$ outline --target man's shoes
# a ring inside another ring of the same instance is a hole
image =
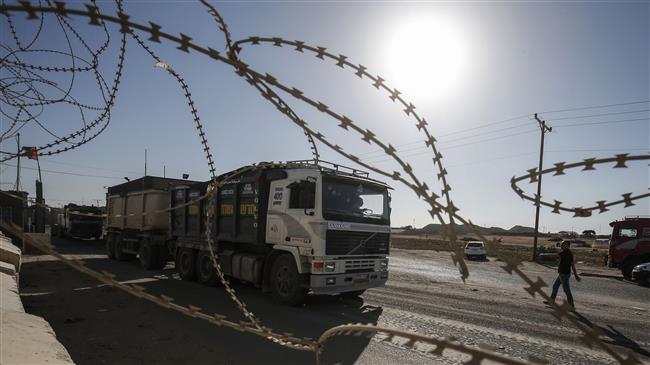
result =
[[[547,305],[551,306],[555,305],[555,300],[551,300],[549,301],[544,301],[543,303]]]

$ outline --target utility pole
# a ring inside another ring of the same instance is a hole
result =
[[[144,176],[147,176],[147,149],[145,149],[144,154]]]
[[[16,186],[15,190],[18,191],[20,190],[19,185],[20,187],[20,157],[21,153],[20,140],[20,133],[16,133],[17,139],[17,171],[16,182]]]
[[[537,254],[539,219],[539,215],[541,198],[542,170],[543,163],[544,143],[544,137],[546,132],[551,132],[553,128],[546,126],[546,121],[539,118],[537,113],[535,113],[534,116],[539,125],[541,133],[540,154],[538,173],[537,180],[538,178],[536,201],[535,203],[536,207],[534,234],[533,251],[533,262],[536,260]]]

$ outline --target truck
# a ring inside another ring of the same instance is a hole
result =
[[[183,280],[196,280],[207,285],[216,285],[219,280],[211,258],[211,249],[217,256],[224,275],[251,284],[272,295],[277,302],[290,305],[301,304],[309,294],[339,294],[350,297],[361,295],[366,289],[383,286],[388,278],[388,258],[390,246],[390,187],[361,171],[322,161],[294,161],[275,167],[254,166],[235,176],[228,172],[216,178],[216,182],[179,182],[161,178],[147,177],[109,188],[107,195],[107,249],[109,257],[120,260],[131,259],[138,255],[142,266],[148,269],[160,269],[173,259],[175,268]],[[151,213],[152,209],[162,210],[168,206],[166,213]],[[148,213],[124,216],[125,212]],[[211,241],[205,234],[210,231]]]
[[[609,244],[608,263],[608,267],[616,268],[620,268],[624,277],[630,279],[632,275],[632,271],[635,266],[643,263],[650,262],[650,218],[638,217],[625,217],[623,220],[611,222],[612,231]]]
[[[61,211],[54,210],[54,221],[52,227],[52,235],[61,237],[87,239],[93,238],[98,241],[102,235],[103,227],[102,209],[96,206],[80,205],[71,203],[64,206]]]

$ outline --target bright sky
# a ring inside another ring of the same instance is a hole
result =
[[[428,122],[431,132],[438,138],[454,202],[463,216],[482,226],[534,226],[534,205],[518,198],[510,187],[509,180],[538,165],[540,132],[531,115],[536,112],[554,128],[546,137],[545,167],[557,162],[574,162],[593,157],[609,157],[619,153],[647,154],[650,149],[650,48],[650,5],[646,2],[579,3],[525,3],[277,2],[214,2],[230,27],[234,40],[254,36],[275,36],[325,47],[334,54],[342,54],[400,90]],[[187,172],[191,179],[206,180],[210,177],[189,110],[179,86],[132,40],[128,41],[124,75],[107,130],[92,142],[72,151],[41,159],[46,202],[55,206],[71,202],[103,204],[105,187],[142,176],[144,168],[144,150],[148,149],[148,174],[175,177]],[[227,66],[196,54],[185,54],[169,43],[150,46],[189,83],[220,173],[248,163],[311,158],[305,137],[296,127]],[[285,48],[263,45],[245,47],[240,57],[257,71],[272,74],[286,85],[294,86],[374,132],[382,140],[393,145],[435,192],[440,190],[423,137],[402,110],[369,82],[330,62]],[[598,166],[597,171],[572,171],[563,176],[545,175],[542,196],[547,201],[559,200],[570,206],[590,206],[599,200],[618,200],[623,193],[643,194],[649,190],[650,176],[647,162],[633,162],[628,169],[612,169],[613,164]],[[195,42],[223,51],[224,39],[200,2],[128,2],[125,12],[142,25],[150,21],[163,25],[163,31],[190,35]],[[385,170],[394,171],[398,166],[375,147],[338,128],[336,121],[285,94],[281,96],[313,127],[344,148]],[[627,215],[650,215],[649,198],[627,209],[618,208],[583,219],[542,209],[540,228],[545,231],[594,229],[609,234],[608,223]],[[392,226],[431,224],[425,204],[406,188],[394,183]],[[45,110],[39,120],[58,136],[81,127],[79,110],[58,104]],[[71,94],[81,101],[96,105],[101,98],[93,77],[78,74]],[[64,37],[51,16],[34,48],[66,49]],[[108,25],[112,35],[110,47],[100,60],[102,74],[111,83],[119,42],[118,26]],[[21,145],[40,145],[53,138],[33,123],[21,129]],[[70,21],[95,48],[104,40],[99,28],[87,26],[87,19],[71,17]],[[33,196],[36,161],[22,159],[21,186]],[[69,65],[67,58],[37,52],[22,59],[38,65]],[[2,189],[12,189],[16,175],[15,160],[0,166]],[[25,20],[23,14],[12,17],[19,34],[30,39],[38,23]],[[354,165],[320,143],[322,159]],[[2,43],[16,48],[3,16],[0,37]],[[1,141],[0,151],[15,151],[14,138]],[[55,75],[51,77],[64,86],[70,75]],[[110,1],[99,4],[105,13],[115,10]],[[532,196],[537,185],[525,183],[521,186]],[[11,122],[2,115],[2,133]]]

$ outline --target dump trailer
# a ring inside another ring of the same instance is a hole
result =
[[[357,296],[367,289],[385,285],[388,277],[388,258],[390,243],[390,205],[389,186],[357,170],[323,162],[294,161],[281,168],[255,168],[228,180],[229,173],[217,177],[218,186],[209,199],[199,199],[212,189],[212,182],[175,185],[169,189],[168,234],[139,240],[141,255],[165,255],[174,260],[176,269],[184,280],[195,280],[208,285],[217,284],[218,278],[212,263],[210,249],[216,254],[225,275],[249,283],[273,295],[278,302],[294,305],[303,302],[309,292],[316,294],[342,294],[348,296]],[[116,236],[115,247],[125,247]],[[211,234],[212,247],[208,246],[207,231]],[[128,253],[136,253],[133,247]]]
[[[56,236],[63,237],[87,239],[91,238],[100,239],[102,234],[103,226],[102,211],[100,207],[75,204],[71,203],[64,206],[62,211],[56,211],[55,216],[55,221],[52,227],[52,234]]]
[[[107,205],[106,211],[105,232],[106,247],[109,258],[123,261],[135,259],[139,255],[142,266],[148,269],[159,269],[164,267],[170,257],[168,253],[167,243],[170,235],[169,229],[170,225],[168,211],[170,204],[170,189],[175,186],[196,184],[196,181],[192,181],[151,176],[147,176],[108,188],[106,197]]]

